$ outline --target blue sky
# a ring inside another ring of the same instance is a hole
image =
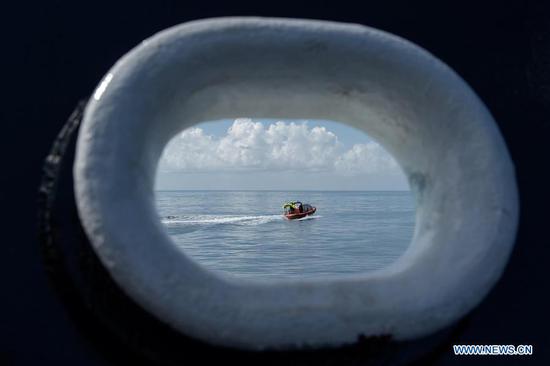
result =
[[[195,190],[202,189],[225,190],[409,190],[405,177],[395,160],[378,144],[361,131],[336,122],[323,121],[250,119],[244,118],[203,123],[183,131],[170,141],[159,164],[155,189],[162,190],[182,189]]]

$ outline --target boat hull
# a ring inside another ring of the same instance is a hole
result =
[[[312,209],[305,212],[297,213],[284,214],[283,216],[288,219],[290,220],[303,218],[310,215],[314,214],[316,212],[316,208],[314,206]]]

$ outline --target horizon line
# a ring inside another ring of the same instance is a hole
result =
[[[184,191],[204,191],[233,192],[238,191],[245,192],[243,191],[260,192],[264,191],[267,192],[411,192],[411,190],[314,190],[296,189],[292,190],[262,189],[156,189],[153,191],[157,192]]]

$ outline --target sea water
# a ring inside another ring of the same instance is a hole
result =
[[[156,191],[156,201],[160,219],[174,243],[184,253],[210,270],[233,276],[267,279],[294,279],[368,272],[384,267],[395,261],[407,248],[413,235],[415,206],[412,193],[407,191],[366,191],[362,192],[306,191],[302,192],[262,191]],[[283,202],[297,200],[316,206],[317,211],[314,215],[298,220],[288,220],[281,215]]]

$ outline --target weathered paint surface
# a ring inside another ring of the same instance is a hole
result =
[[[262,18],[223,18],[186,23],[156,34],[128,53],[107,73],[87,107],[78,141],[74,174],[78,212],[93,247],[112,276],[138,303],[178,330],[211,343],[253,349],[311,346],[336,346],[354,342],[360,334],[366,336],[390,335],[396,339],[411,339],[437,331],[455,322],[479,303],[498,279],[513,247],[518,217],[518,200],[513,166],[504,143],[488,110],[459,76],[427,52],[401,38],[363,26],[329,22]],[[153,200],[153,184],[156,165],[165,144],[176,132],[203,121],[244,116],[251,117],[327,119],[339,121],[363,129],[393,154],[407,174],[418,198],[416,231],[409,249],[399,261],[382,270],[360,276],[325,279],[317,281],[261,282],[223,278],[209,272],[177,250],[159,224]]]

